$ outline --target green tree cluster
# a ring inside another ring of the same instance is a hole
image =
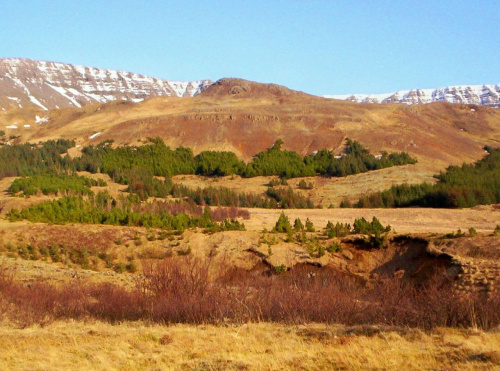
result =
[[[252,161],[246,167],[244,171],[241,175],[245,177],[266,176],[277,175],[285,179],[299,177],[314,176],[315,172],[313,168],[305,163],[304,160],[297,152],[284,150],[280,149],[284,141],[278,139],[273,146],[267,150],[257,153]]]
[[[329,220],[326,226],[326,235],[330,238],[339,237],[343,237],[351,233],[351,228],[350,224],[345,223],[341,223],[337,222],[335,225],[331,222]]]
[[[107,186],[106,182],[101,179],[95,180],[87,177],[79,176],[75,174],[70,174],[60,173],[56,174],[52,173],[45,173],[16,179],[12,184],[9,191],[14,194],[21,192],[26,196],[34,195],[41,191],[45,195],[52,194],[57,195],[61,194],[66,195],[89,195],[93,193],[90,188],[93,186]]]
[[[319,151],[313,156],[309,156],[304,159],[305,163],[313,167],[315,172],[324,175],[335,177],[342,177],[359,173],[400,165],[417,163],[417,161],[405,152],[388,154],[385,152],[378,158],[374,156],[358,142],[347,139],[345,153],[341,156],[335,156],[333,152],[325,149]]]
[[[75,141],[61,140],[53,141],[53,140],[45,142],[41,145],[36,145],[29,143],[19,145],[5,146],[0,147],[0,178],[12,176],[25,176],[63,170],[73,170],[74,165],[70,159],[60,155],[67,152],[67,150],[75,145]]]
[[[161,206],[165,202],[149,205],[147,210],[142,209],[141,203],[136,200],[123,198],[119,200],[114,199],[108,193],[100,192],[87,197],[77,196],[63,197],[59,199],[45,202],[30,206],[22,210],[12,209],[8,214],[9,220],[14,221],[26,219],[30,221],[59,224],[74,223],[97,224],[162,228],[168,230],[183,230],[190,227],[211,228],[218,225],[205,215],[197,216],[191,216],[186,213],[171,214],[167,208]],[[222,226],[232,227],[237,223],[232,222],[227,225],[223,224]]]
[[[289,218],[282,212],[279,217],[273,229],[273,232],[284,233],[291,233],[292,231],[292,226],[291,226]]]

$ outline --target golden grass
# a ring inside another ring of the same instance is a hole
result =
[[[130,370],[153,369],[196,369],[211,370],[244,369],[252,370],[329,369],[368,370],[398,369],[413,370],[444,369],[469,370],[500,368],[500,333],[449,329],[439,329],[431,333],[424,333],[418,330],[384,329],[380,332],[376,327],[363,327],[348,328],[344,326],[315,324],[298,326],[263,323],[250,323],[242,325],[199,326],[181,325],[164,326],[160,325],[148,326],[142,323],[126,323],[115,325],[97,322],[57,322],[45,327],[18,329],[7,326],[0,328],[0,369],[47,369],[119,369]]]
[[[246,229],[252,231],[259,231],[264,228],[271,229],[283,211],[292,221],[299,217],[304,222],[308,217],[317,229],[325,227],[328,221],[352,224],[356,218],[364,217],[371,220],[375,216],[385,225],[389,224],[397,233],[445,233],[456,232],[459,227],[465,232],[471,227],[482,233],[492,233],[500,218],[500,210],[492,206],[481,206],[467,209],[442,209],[420,208],[390,209],[292,209],[283,210],[267,209],[248,209],[250,213],[250,219],[245,221]]]

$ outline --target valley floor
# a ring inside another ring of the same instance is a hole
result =
[[[19,329],[6,326],[0,328],[0,369],[77,369],[98,370],[185,369],[220,370],[232,369],[255,370],[325,369],[372,370],[396,369],[415,370],[443,369],[466,370],[490,370],[500,366],[500,330],[489,332],[455,329],[438,329],[430,333],[400,328],[360,327],[314,324],[300,326],[263,323],[252,323],[240,325],[198,326],[180,324],[171,326],[163,325],[148,326],[142,323],[125,323],[114,325],[97,322],[57,322],[44,327],[34,327]]]

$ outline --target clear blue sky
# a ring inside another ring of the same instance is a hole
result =
[[[20,57],[131,71],[173,80],[218,79],[224,77],[239,77],[261,82],[272,82],[314,94],[381,93],[414,88],[430,88],[462,84],[500,84],[500,0],[479,0],[349,1],[289,1],[257,0],[197,1],[61,0],[34,1],[4,0],[1,7],[0,36],[0,57]]]

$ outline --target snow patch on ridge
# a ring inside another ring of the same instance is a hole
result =
[[[208,80],[190,81],[171,81],[119,70],[111,70],[52,62],[15,58],[0,59],[0,91],[8,91],[9,95],[19,97],[16,101],[18,106],[27,103],[32,104],[45,110],[57,107],[81,107],[85,104],[93,102],[105,103],[118,100],[126,100],[134,102],[140,102],[151,97],[162,96],[173,96],[184,97],[196,95],[213,82]],[[10,105],[0,106],[3,109],[10,109]],[[52,89],[59,94],[51,94]]]
[[[29,98],[33,103],[45,110],[47,110],[49,109],[42,104],[34,97],[30,95]]]
[[[481,105],[500,108],[500,84],[495,85],[465,85],[444,87],[435,89],[417,89],[381,94],[358,94],[336,95],[323,95],[324,98],[347,100],[362,103],[399,103],[411,105],[412,104],[425,104],[435,102],[444,102]]]
[[[41,118],[40,116],[36,115],[35,118],[35,123],[39,124],[46,123],[50,120],[48,119],[50,118],[46,117]]]
[[[47,85],[53,89],[71,102],[73,102],[71,103],[79,108],[81,108],[81,106],[74,98],[67,95],[67,90],[61,87],[54,86],[50,84],[47,83],[46,85]]]

